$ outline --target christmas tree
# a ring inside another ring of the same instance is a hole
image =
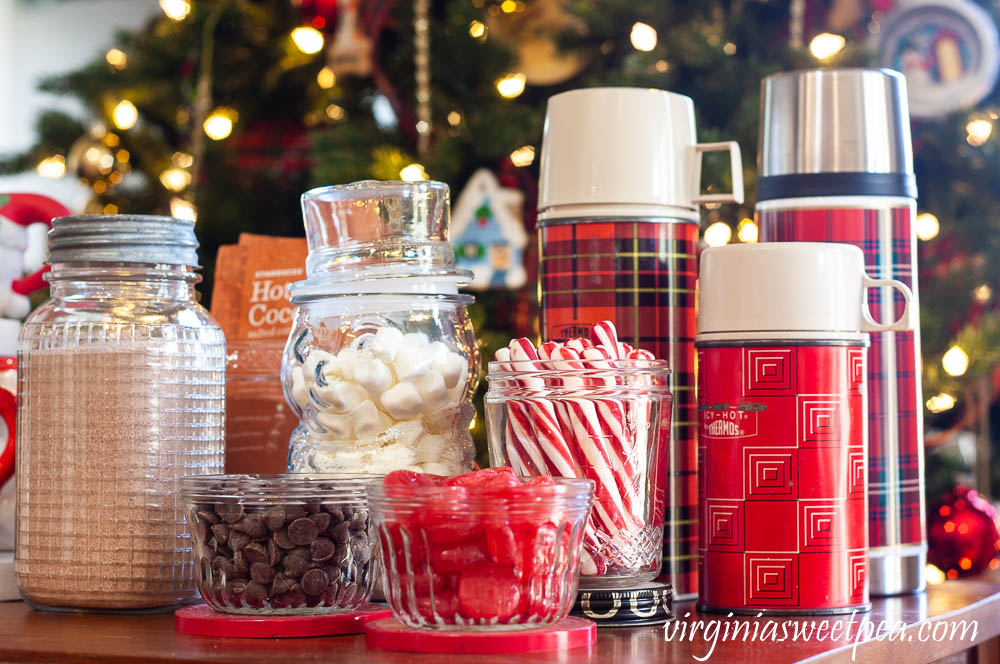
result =
[[[697,2],[674,0],[414,0],[160,0],[163,13],[138,32],[122,33],[101,60],[44,83],[44,89],[80,98],[93,113],[86,118],[51,112],[38,118],[38,143],[31,151],[0,161],[0,172],[36,168],[44,175],[82,178],[94,193],[87,211],[164,213],[197,218],[209,292],[214,250],[244,231],[281,235],[301,235],[297,196],[309,187],[365,179],[438,179],[459,191],[478,167],[493,170],[502,185],[523,191],[523,222],[533,232],[537,166],[546,98],[564,90],[593,85],[634,85],[667,89],[693,97],[701,141],[736,139],[743,147],[747,204],[709,207],[704,217],[711,242],[756,240],[752,211],[760,78],[790,68],[874,64],[873,41],[896,4],[893,0],[708,0]],[[1000,153],[993,129],[999,97],[995,88],[974,106],[912,125],[921,212],[920,248],[924,362],[929,426],[947,431],[929,438],[932,443],[948,440],[949,429],[985,428],[1000,385],[1000,315],[995,313],[995,290],[1000,282],[996,215]],[[525,250],[528,285],[518,291],[482,290],[473,315],[486,357],[509,337],[535,334],[533,242]],[[708,189],[728,189],[725,163],[708,161]],[[995,19],[999,9],[982,0]]]

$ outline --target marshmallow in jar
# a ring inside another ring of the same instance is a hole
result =
[[[448,238],[448,189],[441,183],[364,182],[306,192],[303,203],[310,246],[306,280],[293,285],[291,301],[299,307],[282,364],[286,395],[302,422],[292,436],[289,455],[290,471],[331,472],[342,471],[382,473],[401,468],[450,476],[467,471],[475,453],[468,427],[475,411],[470,401],[478,381],[479,356],[467,306],[473,299],[457,291],[470,275],[455,268]]]

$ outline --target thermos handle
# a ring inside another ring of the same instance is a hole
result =
[[[883,287],[890,287],[899,291],[904,299],[904,311],[899,319],[891,323],[880,324],[872,318],[867,299],[863,304],[863,319],[862,330],[869,332],[904,331],[913,330],[913,323],[911,313],[913,301],[913,293],[907,285],[897,280],[891,279],[874,279],[865,274],[862,281],[864,289]]]
[[[692,157],[692,179],[693,183],[692,202],[696,204],[707,203],[724,203],[731,202],[740,204],[744,203],[744,190],[741,153],[738,143],[733,140],[713,143],[701,143],[694,146]],[[729,193],[715,194],[701,194],[701,184],[702,152],[728,151],[730,156],[731,175],[733,191]]]

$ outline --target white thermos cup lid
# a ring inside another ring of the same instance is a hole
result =
[[[662,90],[624,87],[579,89],[555,95],[548,100],[541,154],[538,210],[541,219],[595,216],[677,216],[696,220],[698,203],[743,201],[742,168],[738,145],[734,142],[697,144],[694,107],[690,97]],[[701,154],[706,151],[730,151],[734,192],[704,195],[700,193]]]
[[[873,279],[865,273],[863,252],[857,247],[849,244],[794,242],[733,245],[706,249],[701,255],[700,264],[698,327],[699,340],[734,338],[761,333],[780,337],[787,333],[807,333],[805,337],[834,333],[860,334],[866,332],[912,329],[911,313],[913,298],[911,290],[901,282],[889,279]],[[884,288],[882,302],[892,302],[891,288],[898,290],[905,302],[901,316],[891,307],[891,318],[877,322],[873,319],[867,297],[868,288]]]

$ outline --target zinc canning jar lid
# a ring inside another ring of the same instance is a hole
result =
[[[96,262],[157,264],[199,267],[197,251],[199,245],[195,235],[193,221],[163,216],[141,215],[77,215],[54,218],[48,234],[49,264]]]

